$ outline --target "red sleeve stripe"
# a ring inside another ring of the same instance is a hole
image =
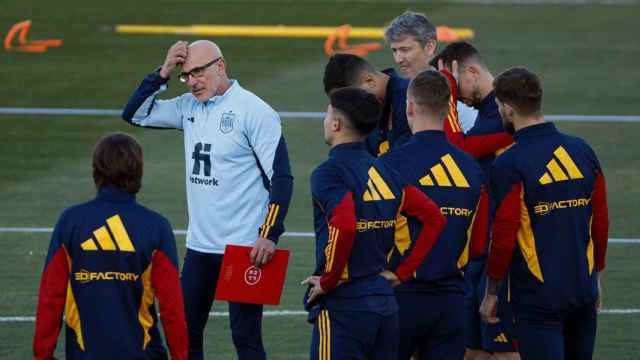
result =
[[[333,209],[329,223],[329,227],[337,229],[332,234],[332,239],[329,240],[333,247],[330,251],[332,253],[330,263],[326,266],[331,270],[325,270],[320,280],[321,287],[326,291],[330,291],[336,287],[346,272],[348,260],[350,256],[355,239],[356,229],[356,222],[355,205],[352,192],[348,192],[343,198],[337,206]]]
[[[482,256],[485,250],[485,244],[487,240],[489,229],[489,198],[484,186],[481,191],[480,199],[476,211],[473,223],[473,228],[471,232],[471,237],[469,253],[470,253],[470,258],[476,258]]]
[[[151,269],[151,285],[156,294],[160,306],[160,316],[170,353],[172,359],[186,360],[188,355],[188,336],[184,310],[183,292],[181,288],[178,269],[164,252],[158,250],[153,253]]]
[[[487,227],[486,201],[487,197],[484,187],[482,190],[472,218],[468,226],[466,234],[467,236],[467,240],[463,251],[458,260],[458,267],[461,268],[467,265],[470,259],[476,258],[482,255],[485,239],[486,239]]]
[[[603,173],[598,173],[596,179],[592,196],[592,216],[593,218],[590,231],[594,242],[594,247],[595,267],[596,271],[602,271],[605,267],[605,262],[608,240],[609,221],[607,200],[606,185],[605,179]]]
[[[521,201],[522,183],[513,184],[511,191],[505,197],[499,205],[495,215],[492,230],[492,239],[489,254],[487,261],[487,275],[495,279],[503,279],[507,271],[512,259],[514,249],[516,244],[521,223]]]
[[[69,273],[71,266],[71,262],[65,247],[61,246],[55,253],[47,264],[41,278],[37,309],[34,339],[33,340],[33,350],[35,359],[49,359],[53,357],[62,321],[62,315],[67,299],[67,295],[69,291]]]
[[[423,225],[422,229],[409,256],[398,266],[395,272],[399,279],[403,282],[409,279],[428,254],[438,239],[441,232],[446,224],[446,219],[442,214],[439,207],[429,198],[419,190],[412,186],[407,186],[404,190],[405,195],[402,209],[404,214],[417,218]]]

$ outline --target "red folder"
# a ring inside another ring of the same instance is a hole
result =
[[[226,245],[222,264],[215,293],[215,299],[234,302],[260,304],[278,305],[282,294],[289,257],[289,251],[277,248],[271,262],[259,268],[251,264],[249,255],[253,247],[232,245]]]

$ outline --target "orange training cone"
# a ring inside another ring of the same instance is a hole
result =
[[[6,36],[3,43],[5,51],[14,51],[36,53],[43,53],[47,51],[49,47],[58,47],[62,45],[63,41],[59,39],[36,40],[32,41],[27,40],[28,33],[32,24],[31,20],[27,20],[25,21],[14,24],[9,31]],[[12,43],[17,34],[18,36],[18,46],[14,47]]]
[[[346,53],[356,55],[362,57],[366,56],[370,52],[382,49],[382,45],[378,43],[368,43],[349,45],[347,41],[351,32],[351,26],[347,24],[341,26],[336,29],[336,32],[330,35],[325,42],[324,47],[324,51],[327,56],[331,56],[337,53]],[[338,45],[338,49],[334,51],[334,45],[337,39]]]

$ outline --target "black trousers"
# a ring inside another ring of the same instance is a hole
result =
[[[203,334],[214,299],[216,286],[222,262],[223,255],[202,253],[187,248],[181,275],[181,281],[184,297],[185,311],[189,337],[189,360],[203,360]],[[261,335],[263,305],[236,303],[229,302],[230,326],[233,340],[239,360],[262,360],[266,358]]]

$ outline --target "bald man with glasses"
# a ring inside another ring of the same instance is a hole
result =
[[[154,72],[146,76],[129,100],[122,114],[124,120],[135,126],[181,130],[184,137],[189,223],[186,242],[187,251],[184,260],[181,276],[189,338],[189,359],[203,359],[203,333],[213,301],[225,247],[229,244],[252,246],[251,260],[258,267],[268,263],[273,255],[278,238],[284,231],[284,221],[291,197],[293,184],[286,145],[282,132],[279,115],[267,104],[254,94],[242,88],[237,80],[229,79],[226,70],[226,62],[219,47],[213,42],[201,40],[189,44],[180,40],[169,49],[163,65]],[[239,359],[266,359],[261,335],[262,305],[229,303],[230,322],[232,337]],[[182,67],[178,79],[186,85],[190,92],[169,100],[158,100],[158,95],[166,89],[171,73],[178,67]]]

